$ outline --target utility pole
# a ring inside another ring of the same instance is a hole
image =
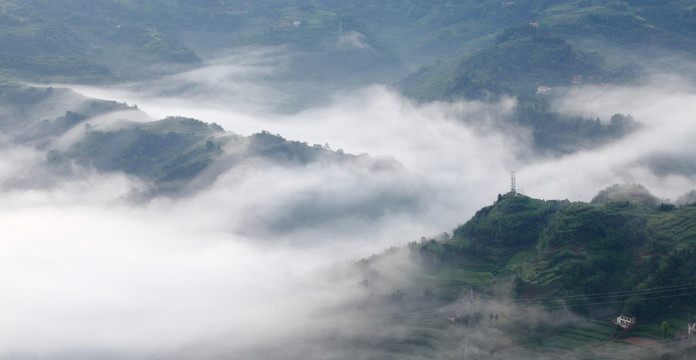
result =
[[[470,347],[472,342],[473,336],[477,330],[477,326],[475,320],[475,299],[473,289],[470,289],[470,296],[469,294],[470,305],[468,325],[466,336],[467,339],[465,344],[464,359],[465,360],[469,359]],[[471,352],[474,354],[476,359],[479,359],[479,354],[478,349],[473,348]]]

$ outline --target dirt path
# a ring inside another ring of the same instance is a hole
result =
[[[623,342],[644,347],[657,351],[662,350],[662,344],[659,342],[652,339],[645,338],[641,337],[632,337],[628,338],[618,339],[617,341]]]

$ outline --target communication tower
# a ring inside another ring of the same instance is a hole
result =
[[[517,193],[516,186],[516,175],[515,171],[512,171],[511,174],[511,189],[510,193],[514,195]]]

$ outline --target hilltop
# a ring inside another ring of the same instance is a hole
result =
[[[686,356],[694,347],[672,344],[660,326],[666,320],[680,335],[685,331],[686,323],[696,319],[696,308],[692,298],[696,283],[696,206],[692,204],[677,207],[660,201],[638,185],[617,185],[604,190],[590,203],[536,199],[518,194],[499,195],[494,204],[481,209],[468,221],[448,233],[409,244],[405,249],[393,249],[384,254],[365,259],[359,263],[367,283],[375,285],[375,295],[380,292],[395,305],[394,322],[407,322],[409,331],[384,340],[389,352],[398,354],[417,353],[426,356],[456,354],[461,331],[470,331],[469,291],[473,289],[478,300],[474,321],[480,335],[469,340],[489,358],[537,357],[560,353],[591,358],[621,358],[620,353],[637,349],[622,344],[623,339],[641,338],[664,343],[664,356]],[[420,264],[422,272],[411,276],[410,285],[384,293],[385,280],[379,270],[380,261],[402,251],[409,253],[411,261]],[[631,313],[639,318],[639,326],[627,332],[612,327],[610,319],[621,313]],[[648,351],[641,354],[633,353],[632,358],[656,359],[661,352]],[[507,335],[495,339],[500,330]]]
[[[496,44],[451,62],[430,68],[422,68],[418,72],[403,80],[402,84],[407,94],[422,100],[451,99],[463,98],[478,99],[504,94],[528,97],[538,91],[538,86],[554,87],[559,86],[570,86],[573,76],[583,76],[590,83],[617,80],[621,75],[607,69],[601,56],[597,53],[588,53],[577,49],[562,37],[530,25],[506,28],[496,39]]]
[[[45,155],[45,160],[37,165],[30,174],[7,181],[3,186],[16,187],[32,187],[32,182],[47,183],[58,181],[63,177],[82,176],[85,170],[106,173],[121,172],[142,180],[147,185],[138,198],[144,200],[156,196],[185,196],[204,188],[214,182],[218,175],[235,167],[256,161],[290,167],[301,167],[310,163],[327,162],[337,163],[367,160],[367,165],[376,160],[332,150],[324,145],[313,144],[285,139],[280,135],[263,131],[247,136],[241,136],[223,129],[220,125],[191,118],[173,116],[157,120],[150,119],[136,107],[122,103],[88,98],[66,88],[20,86],[15,84],[0,84],[0,105],[4,109],[0,115],[0,130],[5,136],[0,146],[28,146]]]
[[[469,258],[476,258],[480,269],[496,275],[497,280],[510,276],[514,277],[515,297],[540,297],[591,296],[598,294],[696,283],[696,279],[689,267],[682,266],[692,262],[696,248],[696,207],[692,204],[677,207],[660,201],[651,195],[646,199],[645,192],[622,192],[626,187],[614,186],[603,191],[590,203],[535,199],[522,195],[505,194],[492,205],[481,209],[470,220],[454,229],[451,239],[444,241],[430,240],[414,247],[431,257],[438,267],[458,267]],[[616,302],[616,311],[624,311],[644,317],[662,315],[667,308],[666,304],[677,306],[683,305],[684,298],[677,297],[662,301],[640,300],[628,297]],[[617,197],[608,197],[607,192],[618,193]],[[583,308],[580,300],[575,306]]]

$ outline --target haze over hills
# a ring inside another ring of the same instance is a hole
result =
[[[72,0],[59,3],[41,0],[20,2],[7,0],[2,2],[2,40],[5,44],[2,67],[11,73],[46,80],[63,77],[84,81],[106,80],[112,76],[134,79],[167,70],[166,64],[195,64],[212,55],[211,51],[246,45],[291,45],[308,52],[301,62],[293,63],[293,71],[317,80],[369,81],[378,76],[383,80],[405,75],[401,62],[412,69],[436,60],[445,60],[490,46],[505,28],[530,24],[578,44],[590,51],[598,49],[615,60],[613,49],[623,52],[624,65],[636,65],[625,53],[639,45],[645,51],[669,50],[687,56],[693,56],[693,5],[686,2],[569,1],[553,4],[545,1],[504,2],[442,1],[365,2],[301,1],[222,1],[200,2],[157,0],[145,4],[112,0],[88,1]]]
[[[695,349],[685,329],[696,320],[694,297],[694,154],[696,4],[686,1],[382,1],[254,1],[0,0],[0,225],[3,229],[0,281],[3,285],[0,359],[187,358],[326,359],[459,358],[690,359]],[[637,316],[638,325],[626,332],[610,324],[622,311]]]

